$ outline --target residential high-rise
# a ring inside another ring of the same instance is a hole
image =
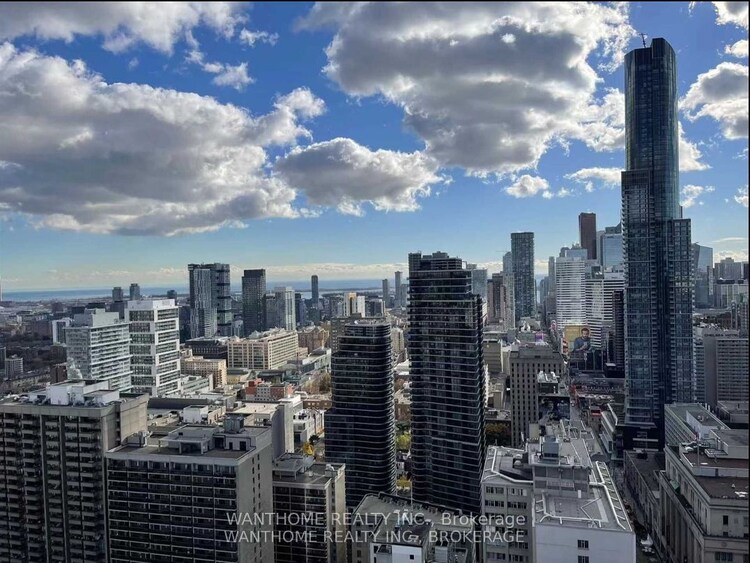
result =
[[[232,336],[232,322],[233,318],[230,285],[230,264],[216,263],[210,264],[188,264],[191,314],[195,314],[195,328],[197,332],[191,332],[192,338],[206,336],[210,337],[215,335]],[[191,318],[191,328],[194,322]]]
[[[736,262],[732,257],[727,257],[715,264],[715,275],[716,279],[731,280],[738,280],[747,279],[745,272],[747,266],[747,262]]]
[[[140,287],[138,283],[132,283],[130,284],[129,293],[129,300],[137,300],[141,299],[141,292]]]
[[[485,368],[483,358],[482,298],[473,293],[471,272],[465,268],[461,259],[441,252],[428,255],[409,253],[409,315],[408,351],[411,362],[412,414],[412,498],[418,502],[426,502],[476,513],[480,511],[480,485],[485,449],[484,422],[485,388]]]
[[[534,233],[530,232],[511,233],[512,272],[514,277],[515,321],[517,322],[523,317],[534,317],[536,309],[536,290],[534,274]]]
[[[250,270],[245,270],[242,279],[243,324],[243,329],[246,336],[258,331],[262,331],[266,328],[265,323],[264,298],[266,291],[266,275],[264,269],[254,269]]]
[[[581,247],[587,249],[587,259],[592,260],[597,260],[597,241],[596,218],[596,214],[584,212],[579,214],[579,240]]]
[[[624,260],[623,255],[623,244],[622,227],[620,223],[614,227],[606,227],[604,231],[597,232],[597,254],[598,260],[603,269],[608,270],[618,270],[622,269]]]
[[[624,370],[625,364],[625,310],[624,297],[625,293],[624,290],[617,290],[613,292],[613,318],[614,332],[613,336],[614,342],[613,348],[614,356],[614,362],[618,370]]]
[[[512,253],[509,251],[503,255],[502,263],[503,261],[503,273],[509,274],[513,274],[513,260]]]
[[[332,396],[333,408],[325,413],[326,438],[325,442],[326,460],[346,465],[346,503],[348,507],[355,508],[366,494],[394,493],[396,484],[394,382],[391,343],[391,327],[387,322],[372,320],[360,320],[347,324],[344,333],[339,339],[338,350],[332,357]]]
[[[307,320],[307,310],[303,296],[301,292],[295,292],[294,295],[295,320],[297,325],[305,326]]]
[[[147,430],[147,396],[120,396],[119,391],[108,391],[106,382],[97,383],[68,381],[30,392],[26,400],[10,397],[0,400],[0,532],[0,561],[109,562],[106,543],[108,532],[105,507],[106,491],[102,459],[103,453],[119,445],[130,435]],[[143,521],[148,525],[148,516],[144,515]]]
[[[113,287],[112,292],[112,298],[113,302],[120,302],[124,301],[124,293],[122,287],[116,286],[118,287]]]
[[[358,314],[362,316],[366,316],[366,300],[364,295],[359,295],[355,292],[351,292],[344,295],[344,316],[349,317]]]
[[[402,286],[402,271],[395,271],[395,283],[394,288],[395,294],[394,307],[401,307],[405,305],[401,302],[402,292],[401,288]]]
[[[704,246],[694,243],[692,246],[692,262],[694,277],[694,290],[695,304],[696,308],[708,308],[713,306],[713,249],[709,247]]]
[[[130,347],[132,370],[132,392],[147,393],[155,398],[178,392],[180,385],[179,309],[171,299],[157,300],[128,301],[126,312],[130,333]]]
[[[595,263],[593,261],[576,257],[562,257],[556,259],[555,265],[556,283],[556,319],[558,331],[562,332],[567,325],[586,325],[585,296],[585,281]]]
[[[692,314],[693,298],[690,220],[681,218],[678,183],[678,99],[676,55],[666,39],[656,38],[649,46],[628,52],[625,61],[626,169],[622,174],[622,222],[625,264],[625,320],[626,424],[625,447],[659,447],[663,442],[663,409],[665,404],[690,401],[692,397]]]
[[[106,312],[102,309],[86,309],[84,313],[75,315],[70,326],[64,329],[67,357],[69,378],[99,381],[107,381],[111,390],[126,391],[131,390],[131,360],[129,326],[127,321],[120,318],[118,313]]]
[[[492,274],[491,280],[492,284],[492,310],[488,310],[488,315],[490,318],[490,322],[502,324],[505,329],[515,327],[515,322],[513,288],[513,274],[503,273]]]
[[[696,327],[694,342],[694,372],[696,401],[715,409],[718,402],[748,399],[748,377],[750,366],[748,360],[748,336],[740,335],[739,331],[723,329],[716,327]]]
[[[317,275],[311,275],[311,296],[312,300],[313,308],[318,309],[320,306],[319,283],[319,280]]]
[[[590,330],[591,346],[598,351],[606,349],[609,334],[614,334],[615,328],[615,307],[614,303],[615,292],[624,290],[624,275],[620,272],[608,272],[594,271],[584,280],[584,297],[585,323]]]
[[[108,501],[108,533],[106,537],[111,563],[127,563],[180,558],[189,561],[217,561],[237,563],[265,563],[274,560],[273,549],[272,427],[244,427],[243,416],[226,415],[223,428],[206,424],[181,426],[162,437],[150,438],[140,436],[105,454]]]
[[[296,327],[296,322],[294,289],[291,287],[276,287],[274,290],[275,299],[274,300],[276,322],[274,326],[280,328],[290,331],[294,331]]]
[[[390,303],[390,298],[389,281],[387,278],[382,280],[382,290],[383,300],[386,308]]]

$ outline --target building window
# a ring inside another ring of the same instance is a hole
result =
[[[578,549],[589,549],[589,544],[588,540],[578,540]]]
[[[587,556],[578,556],[578,563],[589,563],[589,557]]]
[[[733,555],[732,553],[720,552],[715,552],[715,556],[714,560],[717,562],[732,562],[733,560]]]

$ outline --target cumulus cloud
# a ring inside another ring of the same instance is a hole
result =
[[[748,30],[748,2],[736,2],[713,2],[717,16],[717,23],[723,25],[731,24]]]
[[[268,173],[266,147],[289,145],[311,135],[301,121],[320,115],[325,105],[309,91],[301,88],[277,99],[271,112],[255,117],[243,109],[194,94],[136,84],[110,84],[88,70],[82,62],[71,62],[30,51],[20,51],[7,43],[0,46],[0,159],[5,164],[0,170],[0,204],[12,211],[28,214],[38,226],[101,233],[170,235],[206,231],[260,217],[297,217],[302,212],[294,207],[296,191]]]
[[[691,121],[704,117],[709,117],[719,122],[725,137],[729,139],[748,138],[748,66],[729,62],[723,62],[714,68],[698,76],[680,103],[681,107]]]
[[[591,167],[581,169],[573,173],[567,174],[565,177],[581,184],[585,187],[586,191],[593,191],[595,184],[610,188],[621,186],[621,175],[622,169],[611,167]]]
[[[742,40],[738,41],[732,45],[727,45],[725,48],[725,53],[733,56],[739,58],[748,58],[748,42],[747,38]]]
[[[549,194],[549,184],[547,180],[543,178],[529,175],[522,175],[513,182],[513,184],[505,189],[506,193],[516,198],[522,198],[531,197],[540,194],[544,197],[550,198],[545,194]]]
[[[748,208],[748,185],[743,188],[738,188],[737,193],[734,197],[734,201],[746,208]]]
[[[368,203],[378,210],[385,211],[413,211],[419,208],[418,199],[430,194],[430,185],[448,181],[437,174],[438,164],[432,159],[419,152],[407,153],[383,150],[373,151],[347,138],[337,138],[332,140],[294,149],[275,162],[274,172],[291,186],[302,190],[312,205],[335,206],[342,214],[361,215],[365,212],[361,204]]]
[[[475,175],[511,173],[533,167],[552,144],[578,138],[602,151],[622,144],[622,129],[608,130],[622,119],[614,110],[613,94],[607,91],[601,99],[597,98],[597,68],[612,70],[619,65],[633,31],[629,24],[626,5],[546,3],[470,3],[451,4],[426,2],[409,4],[382,3],[316,4],[300,26],[310,28],[333,26],[336,35],[327,49],[326,74],[353,97],[380,96],[403,109],[405,123],[424,140],[427,153],[445,166],[458,166]]]
[[[680,190],[681,197],[680,204],[686,209],[696,205],[703,205],[703,202],[700,198],[704,195],[715,191],[715,188],[710,186],[686,185]]]
[[[256,43],[267,43],[274,46],[278,40],[278,34],[264,31],[251,31],[246,29],[242,29],[239,34],[239,40],[244,43],[252,47],[254,47]]]
[[[188,31],[200,25],[206,25],[224,37],[232,37],[237,25],[245,19],[241,13],[242,5],[229,2],[110,2],[78,3],[30,2],[0,3],[0,40],[10,40],[25,36],[32,36],[45,40],[73,41],[77,35],[102,36],[104,48],[114,52],[122,52],[140,42],[162,52],[171,53],[175,44]]]

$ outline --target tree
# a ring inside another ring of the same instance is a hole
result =
[[[318,386],[319,384],[319,393],[327,393],[331,391],[331,377],[330,373],[325,372],[319,379]]]
[[[403,451],[408,451],[410,448],[411,440],[411,436],[408,432],[400,435],[396,439],[396,445],[398,450]]]
[[[485,433],[488,445],[505,446],[510,445],[510,440],[511,438],[508,426],[497,423],[486,424]]]

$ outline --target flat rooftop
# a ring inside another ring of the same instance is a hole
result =
[[[286,453],[273,462],[273,479],[274,483],[295,483],[304,485],[325,486],[331,479],[331,473],[327,471],[327,467],[331,467],[337,472],[344,464],[329,464],[318,462],[314,462],[313,458],[299,454],[292,454]]]
[[[486,480],[499,475],[506,476],[516,480],[526,480],[531,481],[533,477],[531,469],[528,463],[523,463],[524,450],[503,447],[491,446],[488,449],[483,472],[482,481]]]
[[[624,451],[625,457],[632,463],[636,470],[642,477],[648,486],[649,490],[658,492],[659,488],[657,473],[665,468],[665,457],[663,452],[642,452],[646,457],[640,458],[636,452],[632,451]]]

